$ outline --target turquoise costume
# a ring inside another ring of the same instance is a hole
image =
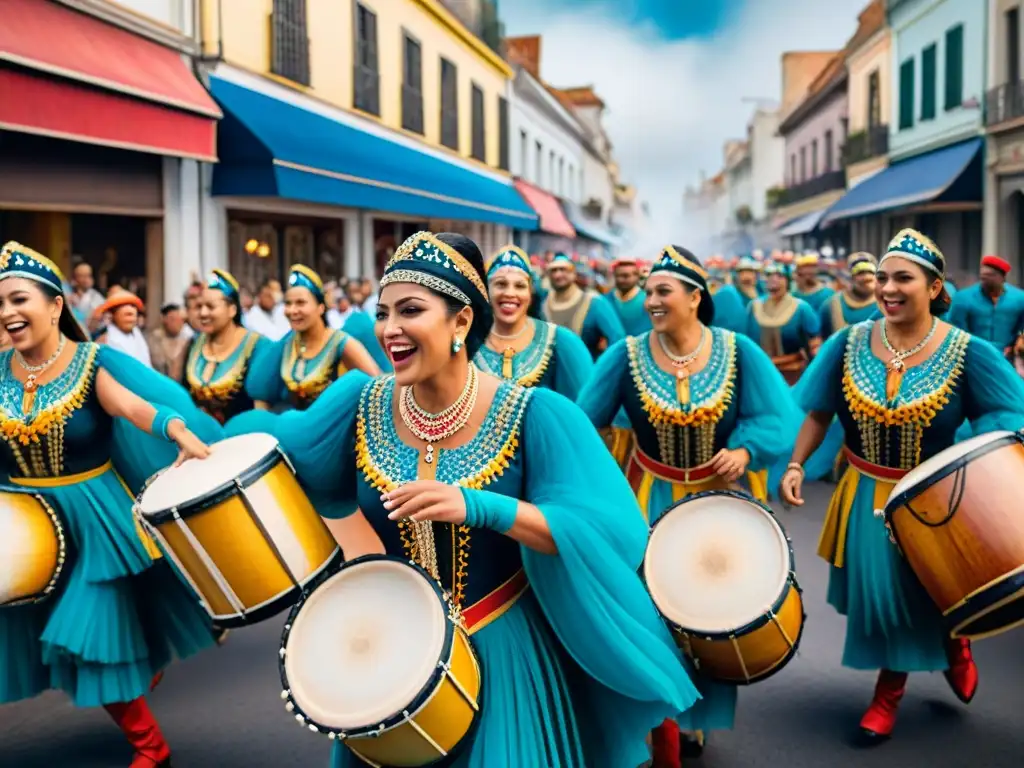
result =
[[[823,284],[814,290],[809,292],[804,292],[797,290],[792,291],[794,297],[807,303],[816,312],[830,299],[837,293],[833,288]]]
[[[652,726],[694,704],[697,694],[682,668],[677,651],[637,575],[647,540],[641,517],[622,513],[635,505],[625,481],[585,417],[570,401],[550,390],[501,383],[483,425],[466,445],[436,451],[436,479],[462,487],[467,511],[465,525],[429,524],[430,537],[416,524],[389,520],[380,494],[417,477],[421,452],[400,440],[391,413],[396,384],[390,376],[372,380],[354,372],[334,383],[306,412],[244,414],[230,425],[237,431],[269,431],[279,438],[320,513],[330,518],[344,517],[358,507],[383,541],[388,554],[417,559],[436,557],[438,579],[464,611],[513,579],[523,584],[484,622],[467,627],[482,668],[483,702],[479,726],[464,749],[442,764],[462,768],[529,766],[616,768],[638,765],[648,758],[643,737]],[[381,283],[422,280],[451,296],[459,295],[471,302],[477,318],[489,322],[486,290],[476,271],[456,250],[429,234],[418,234],[397,251]],[[536,505],[546,518],[559,553],[555,556],[538,553],[499,533],[497,520],[514,516],[517,499]],[[333,767],[363,765],[342,744],[334,744]]]
[[[645,299],[643,290],[637,285],[629,298],[624,299],[616,289],[606,296],[611,303],[627,335],[635,336],[650,330],[651,326],[650,319],[644,307]]]
[[[377,339],[374,327],[376,319],[361,310],[352,312],[341,327],[343,332],[361,343],[375,361],[382,372],[391,372],[393,369],[389,358]]]
[[[953,299],[947,318],[948,322],[991,343],[1001,352],[1013,346],[1017,337],[1024,329],[1024,290],[1009,284],[1005,285],[1001,296],[994,303],[983,291],[979,283],[959,291]]]
[[[746,335],[757,343],[770,357],[791,384],[796,382],[812,354],[812,341],[820,336],[820,322],[811,305],[789,294],[785,294],[777,304],[769,297],[752,302],[747,317]]]
[[[874,296],[860,303],[853,299],[845,292],[837,292],[819,308],[818,313],[820,325],[820,335],[823,340],[845,327],[859,323],[869,319],[877,319],[882,316]]]
[[[581,338],[595,360],[602,353],[602,342],[609,346],[626,336],[625,330],[608,298],[593,291],[578,289],[570,289],[570,296],[563,302],[557,301],[554,292],[549,293],[542,304],[542,315],[546,321],[567,328]],[[576,266],[565,254],[557,254],[548,267],[565,266]]]
[[[319,352],[311,358],[304,358],[296,331],[289,331],[280,341],[267,344],[259,354],[254,355],[250,368],[244,380],[247,395],[251,400],[264,402],[272,405],[287,404],[294,408],[305,409],[334,381],[349,371],[342,359],[344,348],[350,337],[342,331],[328,329],[327,339]]]
[[[715,325],[737,333],[746,333],[748,324],[747,318],[750,304],[764,295],[759,282],[751,291],[735,283],[722,286],[714,295],[715,311]],[[761,268],[760,263],[752,259],[744,257],[739,262],[734,272],[751,271],[759,274]]]
[[[485,345],[481,347],[473,361],[479,369],[498,377],[513,381],[522,387],[540,387],[553,390],[573,400],[590,376],[594,364],[589,352],[580,339],[567,329],[533,318],[528,320],[533,326],[533,338],[525,349],[511,357],[506,364],[506,356]]]

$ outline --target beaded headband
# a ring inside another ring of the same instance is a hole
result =
[[[853,262],[850,268],[850,274],[854,276],[867,273],[875,274],[877,270],[876,266],[873,261],[866,259],[859,259]]]
[[[707,293],[708,289],[707,281],[708,273],[701,265],[681,253],[674,247],[670,245],[663,248],[659,257],[650,270],[650,277],[659,274],[666,274],[701,290]]]
[[[487,278],[490,282],[501,269],[511,269],[518,270],[526,274],[529,279],[533,280],[533,272],[530,266],[528,255],[521,249],[514,245],[510,245],[500,251],[491,263],[487,273]]]
[[[880,267],[889,257],[900,257],[916,263],[940,277],[944,277],[945,271],[945,260],[943,254],[931,240],[916,230],[908,228],[900,231],[892,240],[879,262]]]
[[[313,270],[303,265],[293,265],[289,273],[288,282],[289,287],[300,287],[305,288],[310,291],[316,300],[320,303],[324,303],[324,288],[322,280],[318,274]]]
[[[548,264],[547,269],[549,270],[557,268],[568,268],[575,269],[577,265],[566,253],[556,253]]]
[[[239,284],[233,276],[224,269],[214,268],[208,277],[206,284],[208,288],[217,290],[223,293],[227,298],[235,298],[239,296],[240,290]]]
[[[0,280],[13,277],[25,278],[50,287],[59,293],[63,293],[64,287],[64,277],[60,269],[51,260],[39,253],[17,242],[9,241],[0,250]]]
[[[820,261],[818,254],[812,253],[801,255],[795,258],[795,265],[798,267],[811,266],[815,266],[819,265]]]
[[[449,296],[467,305],[473,305],[475,301],[471,298],[474,294],[485,304],[489,303],[487,289],[476,270],[459,252],[429,232],[419,232],[408,238],[398,249],[388,262],[380,284],[381,288],[393,283],[414,283]]]

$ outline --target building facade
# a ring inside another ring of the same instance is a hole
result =
[[[204,176],[203,216],[204,266],[222,262],[246,285],[283,274],[295,261],[310,264],[326,278],[349,276],[378,277],[397,246],[416,230],[457,231],[474,239],[487,254],[509,241],[513,229],[536,230],[538,218],[515,190],[510,174],[509,85],[514,73],[500,55],[439,0],[202,0],[200,33],[211,92],[225,112],[220,141],[220,162]]]
[[[984,102],[988,137],[985,193],[984,252],[998,253],[1014,266],[1010,277],[1019,284],[1021,271],[1024,267],[1021,250],[1024,245],[1024,77],[1024,63],[1021,18],[1024,13],[1024,3],[1019,0],[990,0],[988,57],[989,88]]]

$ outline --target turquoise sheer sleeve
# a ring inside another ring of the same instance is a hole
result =
[[[372,379],[360,371],[352,371],[330,385],[307,410],[274,414],[268,411],[253,410],[234,416],[224,427],[228,435],[266,432],[277,438],[293,465],[299,480],[319,514],[326,518],[342,518],[356,510],[356,463],[354,455],[355,425],[359,399],[364,386]]]
[[[554,390],[574,401],[582,388],[589,379],[594,367],[594,363],[590,353],[581,339],[566,328],[558,327],[555,333],[555,351]]]
[[[757,471],[767,468],[778,459],[789,456],[804,415],[797,407],[788,384],[767,355],[751,340],[741,335],[735,334],[740,383],[738,395],[738,420],[726,443],[729,449],[745,448],[751,455],[750,470]]]
[[[1018,431],[1024,428],[1024,381],[992,344],[973,336],[968,345],[966,363],[965,413],[971,424],[971,430],[976,435],[998,430]]]
[[[720,288],[712,297],[715,311],[713,325],[738,333],[746,333],[746,308],[743,304],[737,289],[731,285],[727,285]]]
[[[682,664],[680,654],[638,574],[647,542],[647,529],[626,479],[582,411],[562,396],[548,390],[534,390],[524,424],[525,487],[524,500],[538,507],[546,520],[558,550],[556,557],[522,547],[525,571],[539,603],[557,638],[585,675],[572,699],[582,702],[594,713],[601,730],[584,737],[599,740],[607,765],[635,766],[649,759],[644,739],[649,729],[689,708],[700,697]]]
[[[838,410],[841,387],[842,368],[850,326],[829,337],[823,344],[816,356],[793,389],[793,397],[798,407],[806,414],[813,411],[834,414]]]
[[[349,316],[343,325],[342,330],[361,343],[367,350],[382,372],[389,373],[393,371],[390,361],[377,339],[374,329],[374,320],[364,312],[356,311]]]
[[[624,338],[626,334],[624,327],[610,300],[602,295],[598,295],[592,301],[588,313],[588,321],[592,321],[598,329],[602,337],[606,339],[608,347]]]
[[[208,444],[223,439],[223,429],[214,419],[196,407],[188,393],[180,384],[144,365],[130,356],[104,345],[100,345],[96,362],[120,384],[159,409],[168,409],[180,416],[188,428],[200,439]],[[111,457],[116,470],[132,492],[137,494],[151,476],[174,462],[178,454],[178,446],[158,434],[153,434],[139,429],[124,419],[116,418],[113,427]]]
[[[967,301],[969,294],[965,293],[960,293],[955,296],[953,296],[949,310],[943,318],[948,323],[965,331],[970,332],[968,320]]]
[[[821,324],[818,316],[814,309],[807,303],[803,302],[800,308],[800,312],[801,316],[800,320],[804,336],[809,339],[820,336],[821,332]]]
[[[595,427],[602,429],[610,426],[623,402],[622,383],[629,365],[626,341],[622,340],[613,345],[603,353],[594,366],[589,379],[580,392],[577,398],[577,404]]]
[[[283,338],[275,342],[267,340],[264,344],[257,343],[245,381],[246,391],[254,401],[261,401],[273,405],[282,401],[284,387],[280,372],[282,360],[288,344],[293,343],[294,331],[289,331]]]

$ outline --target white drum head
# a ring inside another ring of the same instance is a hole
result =
[[[272,435],[263,432],[231,437],[211,445],[211,455],[203,460],[188,460],[180,466],[168,469],[155,479],[142,495],[139,504],[140,511],[145,515],[153,515],[207,496],[226,482],[230,482],[258,463],[277,448],[278,442]]]
[[[1004,439],[1015,433],[1007,431],[997,431],[973,437],[967,440],[949,447],[914,468],[897,483],[890,494],[890,498],[895,498],[905,491],[932,476],[959,459],[975,450]]]
[[[771,515],[754,503],[735,496],[715,494],[688,501],[673,509],[655,526],[648,544],[644,568],[645,576],[651,596],[661,613],[676,625],[695,634],[714,634],[736,630],[761,617],[770,610],[785,590],[791,567],[791,554],[784,532]]]
[[[352,730],[376,726],[410,706],[441,660],[446,630],[446,609],[429,582],[417,571],[399,562],[375,560],[347,567],[313,591],[295,617],[286,643],[285,672],[293,700],[312,720],[331,729]]]

